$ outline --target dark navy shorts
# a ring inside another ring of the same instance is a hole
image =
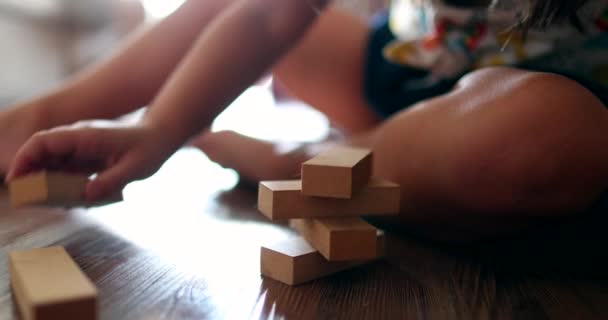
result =
[[[428,75],[428,71],[396,64],[386,60],[383,54],[383,48],[395,38],[388,26],[388,14],[379,14],[372,22],[370,35],[367,48],[364,87],[364,94],[369,105],[381,116],[386,118],[418,102],[438,96],[449,92],[464,74],[454,78],[433,83],[429,85],[424,85],[424,81],[415,81],[425,79]],[[562,75],[576,81],[588,89],[602,101],[604,105],[608,106],[608,87],[567,73],[536,66],[532,63],[513,66],[518,68],[532,71],[549,72]]]

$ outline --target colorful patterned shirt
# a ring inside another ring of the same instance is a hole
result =
[[[499,65],[533,65],[537,68],[571,74],[608,85],[608,0],[591,1],[577,13],[583,26],[582,32],[569,24],[554,25],[544,30],[530,30],[525,39],[512,28],[521,20],[522,13],[528,4],[528,0],[497,0],[491,7],[463,8],[446,5],[442,0],[393,0],[389,25],[397,39],[385,47],[384,54],[390,61],[407,66],[430,70],[433,79],[437,80],[456,77],[476,68]]]

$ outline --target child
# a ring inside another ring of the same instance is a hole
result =
[[[325,8],[326,0],[191,0],[166,20],[138,38],[105,63],[81,75],[49,95],[11,109],[0,116],[1,167],[10,168],[7,180],[41,168],[77,170],[100,173],[87,187],[86,195],[91,202],[123,187],[128,182],[150,176],[177,149],[208,126],[237,95],[269,69],[297,96],[318,109],[349,135],[342,143],[372,148],[377,158],[373,174],[401,183],[403,213],[391,223],[440,239],[475,239],[526,228],[538,222],[581,212],[593,204],[608,185],[608,116],[605,89],[586,73],[576,74],[543,66],[544,54],[566,48],[578,63],[596,62],[576,54],[584,39],[596,37],[605,26],[606,1],[574,1],[510,0],[496,1],[488,12],[486,1],[396,1],[391,16],[392,33],[384,23],[372,28],[333,7]],[[276,154],[272,145],[228,132],[201,135],[192,142],[215,160],[253,180],[287,178],[297,171],[298,163],[325,145],[310,145],[290,154]],[[147,104],[151,105],[141,122],[134,124],[82,122],[68,125],[84,119],[111,119]],[[480,68],[497,63],[520,67]],[[254,164],[240,159],[261,159]],[[535,28],[549,27],[542,34]]]

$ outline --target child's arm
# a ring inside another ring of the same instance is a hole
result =
[[[237,2],[209,26],[209,30],[200,37],[192,51],[188,53],[183,64],[175,72],[151,106],[144,120],[149,126],[164,128],[168,139],[172,140],[173,147],[178,147],[181,143],[211,124],[212,120],[241,92],[265,72],[301,37],[318,15],[318,8],[324,4],[325,0],[246,0]]]
[[[318,9],[326,4],[327,0],[239,0],[218,17],[199,38],[193,48],[163,88],[142,122],[138,126],[118,128],[86,128],[78,127],[60,128],[37,134],[19,150],[7,179],[41,168],[73,168],[98,171],[103,170],[87,187],[87,195],[90,200],[96,200],[122,187],[132,180],[145,177],[157,170],[164,160],[190,137],[209,124],[240,92],[267,71],[277,59],[296,43],[316,18]]]
[[[45,127],[53,127],[85,119],[111,119],[134,110],[149,103],[175,67],[191,47],[193,42],[209,22],[231,2],[226,0],[189,0],[173,14],[148,30],[142,30],[128,41],[124,47],[109,58],[79,74],[50,93],[25,105],[31,107],[31,111],[45,116]]]

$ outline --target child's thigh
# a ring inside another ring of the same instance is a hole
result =
[[[400,181],[403,187],[404,215],[411,220],[432,220],[438,223],[463,221],[463,214],[483,219],[514,216],[523,217],[555,216],[579,212],[592,203],[608,184],[608,115],[602,103],[577,83],[561,76],[503,68],[475,72],[463,78],[452,92],[416,105],[394,116],[376,131],[371,143],[376,152],[376,174]]]
[[[366,48],[370,30],[365,21],[339,8],[331,7],[325,11],[316,23],[298,45],[289,52],[275,67],[273,71],[274,76],[297,97],[322,112],[337,126],[351,132],[358,132],[369,129],[377,124],[379,119],[364,99],[363,92],[363,83]]]

